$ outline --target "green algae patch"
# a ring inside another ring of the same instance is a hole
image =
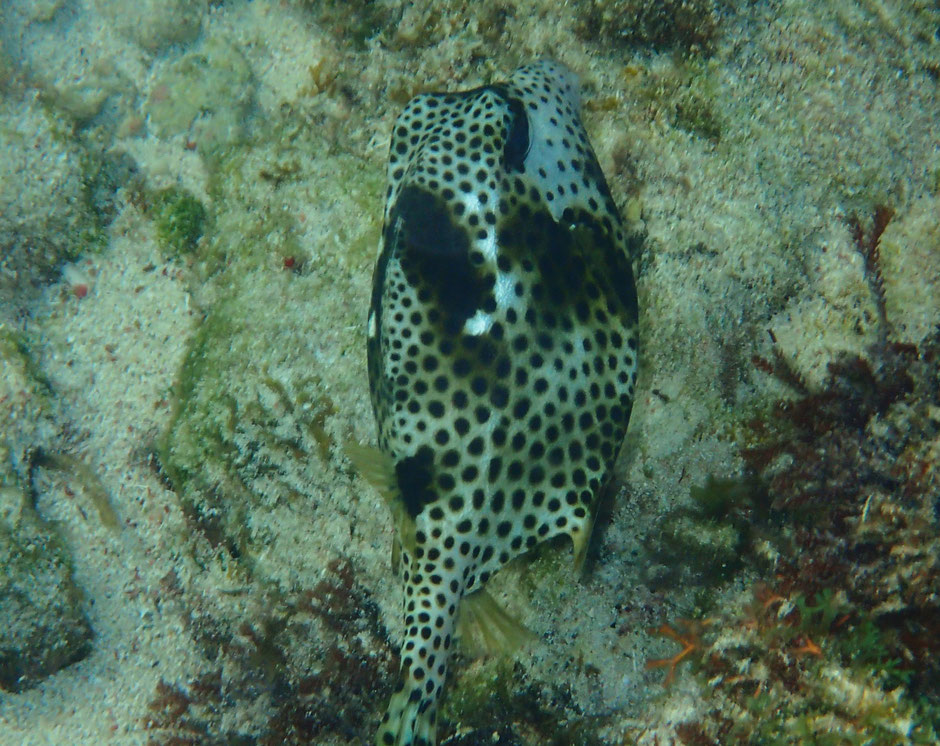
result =
[[[715,46],[720,29],[723,8],[731,3],[714,0],[666,0],[662,2],[650,2],[646,0],[593,0],[585,5],[585,11],[576,31],[582,39],[593,41],[599,38],[616,47],[646,47],[659,50],[674,50],[686,53],[709,52]]]
[[[0,322],[0,422],[16,424],[11,427],[0,428],[0,487],[18,485],[26,476],[27,465],[35,449],[51,446],[58,432],[58,427],[55,421],[55,402],[50,382],[35,361],[27,335]]]
[[[459,676],[454,677],[454,686],[441,703],[442,715],[446,720],[465,726],[478,727],[493,721],[493,708],[504,710],[513,698],[512,683],[513,663],[509,657],[493,657],[473,661],[464,666]]]
[[[394,28],[400,17],[400,11],[396,12],[395,7],[366,0],[332,0],[320,1],[302,0],[301,5],[316,15],[318,21],[323,27],[342,29],[344,39],[351,43],[357,51],[363,52],[368,50],[370,40],[376,37],[385,29]]]
[[[337,411],[332,389],[346,389],[340,366],[333,365],[334,374],[316,364],[321,328],[309,312],[285,313],[281,309],[303,309],[306,295],[329,297],[329,290],[315,282],[302,282],[289,273],[264,279],[246,275],[244,285],[234,288],[231,296],[217,302],[191,344],[179,376],[174,416],[160,448],[162,464],[179,494],[185,511],[198,531],[250,569],[257,569],[258,556],[264,554],[270,566],[265,574],[279,574],[278,563],[285,558],[267,550],[292,533],[281,528],[301,515],[313,523],[320,494],[331,485],[335,439],[331,420]],[[349,326],[355,319],[345,318],[341,325]]]
[[[442,742],[469,745],[483,743],[549,743],[561,746],[598,746],[601,742],[597,735],[597,723],[582,714],[573,704],[571,693],[566,683],[541,684],[526,680],[510,658],[495,657],[464,663],[458,658],[455,667],[459,672],[453,679],[452,689],[441,703],[441,716],[443,733]]]
[[[675,585],[692,583],[701,588],[712,588],[728,579],[743,568],[754,530],[759,521],[757,514],[763,514],[761,499],[763,494],[756,480],[718,478],[710,474],[702,485],[690,487],[690,502],[667,512],[645,542],[648,553],[667,573],[666,580]]]
[[[22,390],[27,388],[32,396],[40,396],[40,404],[45,404],[44,398],[52,393],[51,385],[48,379],[36,363],[32,356],[27,338],[25,334],[5,324],[0,324],[0,363],[3,369],[5,382],[12,386],[17,386]]]
[[[203,308],[204,320],[193,337],[177,377],[172,420],[158,447],[160,460],[194,529],[244,568],[286,590],[318,569],[297,547],[318,551],[308,528],[314,524],[326,535],[349,535],[348,474],[337,445],[347,436],[346,401],[364,401],[364,316],[367,303],[369,261],[377,245],[381,200],[381,175],[376,167],[333,149],[297,119],[277,123],[250,147],[233,147],[210,160],[209,192],[213,212],[191,262],[194,299]],[[169,203],[186,216],[188,199],[176,195]]]
[[[170,187],[159,192],[155,197],[153,203],[153,219],[159,245],[165,257],[174,258],[194,251],[198,241],[204,233],[206,222],[206,211],[202,204],[189,192],[178,187]]]
[[[716,143],[721,139],[722,129],[721,122],[711,100],[708,96],[690,90],[678,97],[675,103],[674,126],[693,134]]]
[[[725,125],[721,108],[723,102],[716,74],[718,68],[715,62],[694,58],[651,70],[639,79],[636,92],[638,100],[658,111],[677,128],[695,136],[716,143],[721,141]]]
[[[384,193],[384,166],[351,155],[334,142],[326,139],[300,114],[290,113],[253,138],[250,143],[220,148],[206,158],[210,170],[207,189],[211,201],[213,226],[199,250],[199,278],[205,279],[226,266],[245,270],[286,266],[304,275],[316,267],[317,271],[370,272],[379,239]]]

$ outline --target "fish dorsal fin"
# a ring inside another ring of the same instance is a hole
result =
[[[352,441],[347,441],[342,449],[361,476],[376,489],[389,506],[394,522],[399,534],[393,542],[392,555],[392,567],[397,573],[401,560],[402,547],[413,555],[415,546],[415,522],[406,511],[399,488],[395,462],[393,458],[376,448]]]
[[[463,645],[472,653],[478,655],[507,655],[512,653],[525,643],[535,638],[534,633],[505,611],[486,591],[481,589],[469,594],[462,599],[458,607],[457,632]]]

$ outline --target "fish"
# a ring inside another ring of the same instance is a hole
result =
[[[458,637],[474,635],[492,648],[512,648],[526,638],[526,630],[486,594],[484,585],[502,566],[540,543],[564,533],[572,539],[576,568],[583,562],[599,491],[608,478],[625,436],[634,398],[638,353],[638,301],[628,248],[628,227],[620,216],[580,118],[580,84],[575,74],[559,62],[540,60],[516,70],[507,80],[465,91],[421,94],[409,101],[391,133],[384,218],[367,322],[367,360],[371,399],[378,430],[378,448],[354,444],[346,450],[359,471],[388,501],[396,531],[391,558],[405,588],[400,678],[375,737],[380,746],[434,746],[449,657]]]

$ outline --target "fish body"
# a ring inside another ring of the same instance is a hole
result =
[[[590,532],[595,498],[622,444],[632,406],[637,366],[637,302],[624,228],[582,124],[577,78],[556,62],[543,61],[518,69],[508,81],[461,92],[418,95],[407,106],[395,124],[391,140],[384,222],[368,320],[368,369],[380,454],[361,468],[388,498],[398,531],[396,548],[405,595],[401,679],[375,740],[384,746],[436,743],[436,714],[461,607],[471,605],[488,579],[511,559],[554,535],[568,534],[582,557]],[[486,621],[499,625],[499,612],[476,603]]]

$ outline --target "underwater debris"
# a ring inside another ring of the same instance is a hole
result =
[[[36,448],[32,453],[30,472],[43,468],[61,473],[67,478],[71,477],[92,502],[103,525],[108,529],[115,530],[120,529],[120,522],[106,489],[92,469],[81,459],[62,452],[48,451]]]
[[[886,309],[886,300],[883,276],[880,261],[880,238],[894,215],[894,210],[884,205],[878,205],[874,211],[871,230],[866,234],[857,215],[853,214],[848,221],[856,248],[866,261],[866,275],[875,298],[879,316],[879,326],[882,344],[886,343],[890,332]]]

